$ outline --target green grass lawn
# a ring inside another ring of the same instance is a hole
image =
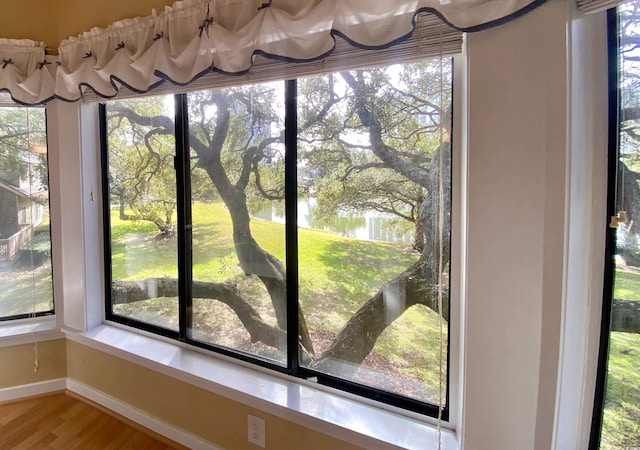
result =
[[[624,300],[640,300],[640,272],[638,272],[617,268],[615,272],[614,298]]]
[[[53,297],[52,272],[50,259],[50,237],[48,221],[47,220],[34,229],[34,238],[22,248],[21,253],[13,263],[4,262],[0,268],[0,317],[47,312],[53,309]],[[35,253],[24,253],[31,250]]]
[[[630,333],[612,332],[607,381],[607,386],[601,444],[601,448],[607,450],[622,449],[626,447],[637,447],[640,442],[640,334]]]
[[[317,351],[321,353],[359,307],[382,286],[418,259],[419,254],[401,244],[359,240],[316,229],[299,229],[299,299]],[[410,395],[433,400],[438,386],[439,330],[437,314],[423,307],[418,306],[410,309],[384,331],[365,364],[372,369],[382,369],[385,376],[371,376],[369,382],[393,389],[401,378],[411,379]],[[231,220],[222,203],[193,204],[193,276],[195,280],[233,282],[244,296],[257,308],[265,320],[276,323],[267,290],[255,276],[246,277],[239,268],[233,244]],[[112,253],[114,279],[139,280],[151,277],[177,277],[175,238],[159,238],[153,224],[118,220],[118,211],[112,211]],[[249,338],[230,308],[215,301],[194,300],[194,333],[198,338],[233,347],[235,342]],[[135,317],[172,328],[177,327],[175,299],[156,299],[149,301],[117,306],[117,313]],[[253,236],[261,247],[283,261],[285,256],[285,225],[252,218],[251,227]]]
[[[601,444],[603,450],[622,449],[626,447],[637,447],[640,442],[640,334],[634,333],[611,332],[611,338],[607,379],[607,385]],[[640,300],[640,273],[618,267],[615,273],[614,298],[625,300]]]

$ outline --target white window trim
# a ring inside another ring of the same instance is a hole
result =
[[[82,170],[84,217],[84,243],[102,242],[102,216],[98,201],[90,201],[97,198],[94,186],[100,186],[101,177],[99,155],[100,149],[97,118],[97,104],[79,104],[79,115],[82,155]],[[395,417],[397,421],[407,420],[406,426],[421,425],[415,432],[408,433],[409,439],[400,445],[412,448],[411,439],[417,437],[419,443],[415,448],[430,448],[430,444],[435,444],[436,419],[370,400],[293,377],[286,377],[291,385],[305,386],[312,391],[317,402],[330,404],[337,398],[342,398],[362,407],[368,407],[369,411],[392,412],[386,419]],[[96,324],[104,321],[104,287],[102,246],[91,245],[85,249],[86,260],[84,265],[85,275],[95,277],[93,283],[86,283],[85,327],[71,326],[77,330],[93,331]],[[453,137],[453,177],[455,201],[452,224],[452,243],[454,254],[460,254],[463,230],[461,223],[464,190],[458,188],[463,182],[461,167],[463,142],[459,126]],[[453,330],[450,344],[450,420],[443,423],[443,428],[454,429],[456,421],[458,390],[457,368],[459,364],[459,337],[457,332]],[[455,105],[454,120],[461,125],[462,97],[456,94],[456,89],[462,89],[465,65],[461,54],[455,57],[454,69],[456,73],[453,94]],[[463,258],[456,257],[452,266],[452,299],[459,299],[463,291],[459,282],[462,272],[459,265]],[[366,414],[363,423],[369,424],[364,435],[375,437],[381,433],[377,415],[371,412]],[[75,116],[78,111],[74,104],[66,104],[60,114],[74,116],[62,119],[62,123],[76,123]],[[460,307],[457,300],[451,302],[452,308],[450,316],[454,317],[450,325],[452,330],[461,329],[458,318]],[[454,434],[449,431],[443,434],[443,448],[456,448]],[[131,328],[130,332],[145,335],[162,343],[166,339]],[[246,369],[253,376],[264,371],[250,364]],[[213,362],[228,359],[211,352],[206,352]],[[245,365],[233,358],[226,363],[240,368]],[[349,417],[342,417],[344,430],[350,430]],[[74,323],[82,323],[79,317],[66,315]],[[183,376],[193,375],[201,378],[205,373],[190,374],[178,371]],[[126,348],[126,352],[133,355],[138,354],[134,348]],[[217,380],[216,384],[223,385],[227,382],[234,383],[230,380]],[[116,350],[121,337],[112,341]],[[118,324],[106,322],[108,326],[123,328]],[[264,377],[278,377],[269,371]],[[404,432],[395,437],[400,442],[403,438]],[[181,348],[182,344],[173,343],[175,349]],[[93,273],[95,267],[100,267],[100,273]],[[257,395],[251,402],[261,401]],[[393,434],[385,440],[392,442]],[[87,261],[99,261],[99,264],[92,264]],[[193,352],[200,353],[198,349],[193,348]]]
[[[14,320],[7,321],[0,324],[0,348],[24,344],[28,344],[64,338],[64,334],[60,331],[60,327],[55,316],[51,316]]]
[[[563,317],[553,443],[555,448],[587,448],[590,436],[600,340],[606,231],[602,225],[606,223],[608,138],[607,51],[607,34],[606,11],[585,16],[573,8],[570,34],[569,83],[570,99],[567,107],[570,112],[571,133],[568,137],[567,192],[567,225],[565,231],[565,259]]]

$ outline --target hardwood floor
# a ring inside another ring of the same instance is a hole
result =
[[[71,393],[60,392],[55,394],[2,404],[0,404],[0,450],[15,449],[148,449],[157,450],[185,448],[132,422],[85,399],[78,397]]]

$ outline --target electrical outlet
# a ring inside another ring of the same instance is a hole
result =
[[[266,433],[265,420],[261,418],[248,414],[248,441],[261,447],[265,449],[265,435]]]

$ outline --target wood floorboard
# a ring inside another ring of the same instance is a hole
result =
[[[186,448],[165,438],[89,401],[70,393],[60,392],[51,395],[0,404],[0,450],[59,449],[64,450],[83,449],[138,449],[153,450],[182,449]]]
[[[27,411],[33,407],[33,405],[37,404],[38,400],[28,400],[22,402],[13,404],[12,408],[4,408],[0,405],[0,426],[4,425],[23,414]]]

